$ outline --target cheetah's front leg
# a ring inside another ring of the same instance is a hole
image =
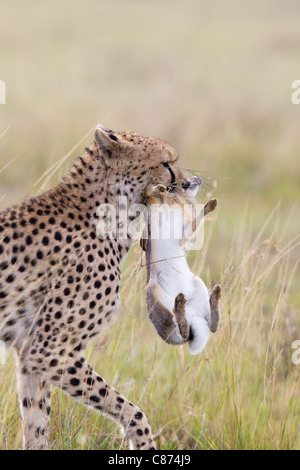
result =
[[[130,448],[133,450],[155,450],[155,445],[149,424],[143,412],[136,406],[131,403],[123,396],[119,393],[95,372],[83,358],[72,358],[72,362],[57,364],[58,371],[56,375],[54,368],[50,383],[62,388],[65,393],[106,414],[122,426],[126,437],[130,440]]]
[[[18,390],[23,429],[23,447],[27,450],[48,450],[49,448],[47,437],[50,411],[50,385],[44,382],[41,375],[33,373],[28,369],[24,361],[19,360],[17,364],[17,374]]]

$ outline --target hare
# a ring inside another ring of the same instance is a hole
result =
[[[221,295],[221,285],[216,285],[210,294],[204,282],[190,271],[185,254],[185,245],[187,240],[184,235],[185,229],[192,227],[195,222],[193,218],[193,211],[196,195],[202,183],[200,178],[195,177],[181,190],[168,190],[164,185],[149,186],[144,193],[145,202],[149,209],[154,206],[158,208],[160,215],[159,225],[166,224],[172,224],[172,235],[165,238],[157,226],[155,231],[160,233],[154,238],[149,222],[148,227],[148,239],[142,238],[141,245],[146,253],[148,283],[146,290],[147,307],[150,319],[162,339],[168,343],[175,345],[189,342],[189,349],[191,354],[199,354],[205,347],[211,332],[216,332],[219,326],[220,318],[220,311],[219,302]],[[198,218],[202,218],[217,207],[217,199],[212,199],[204,207]]]

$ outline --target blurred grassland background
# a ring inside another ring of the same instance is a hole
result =
[[[212,195],[220,200],[217,211],[206,224],[206,240],[203,250],[189,254],[190,266],[211,286],[220,280],[223,288],[221,328],[200,356],[190,357],[187,347],[170,347],[158,338],[147,317],[145,302],[145,271],[140,267],[140,249],[135,246],[123,266],[122,309],[114,326],[93,342],[86,353],[91,365],[113,385],[145,411],[161,449],[300,449],[299,365],[292,364],[292,342],[300,338],[299,253],[300,150],[299,139],[300,107],[291,103],[291,83],[300,77],[300,3],[295,0],[264,0],[187,1],[89,0],[55,0],[48,4],[34,0],[24,2],[1,0],[0,77],[7,85],[7,104],[0,107],[0,169],[10,163],[0,174],[0,209],[4,208],[26,197],[37,194],[55,184],[92,138],[92,131],[48,180],[46,176],[35,184],[54,163],[59,161],[99,122],[116,130],[130,130],[165,139],[181,153],[180,166],[198,171],[215,190],[206,184],[201,201]],[[115,424],[54,390],[52,401],[51,441],[54,449],[117,449],[126,447]],[[13,354],[9,354],[7,364],[0,367],[0,449],[17,449],[21,447],[21,429],[15,384]]]

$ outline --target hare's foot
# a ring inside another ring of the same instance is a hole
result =
[[[211,314],[210,329],[213,333],[217,331],[219,326],[221,316],[220,309],[221,287],[218,283],[214,288],[211,293],[210,298]]]
[[[205,216],[209,213],[213,211],[214,211],[217,206],[217,199],[212,199],[208,201],[204,207],[204,216]]]

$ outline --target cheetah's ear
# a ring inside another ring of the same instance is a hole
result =
[[[101,125],[98,125],[95,130],[94,135],[94,139],[97,146],[101,151],[106,153],[109,157],[111,157],[113,152],[114,151],[118,148],[120,143],[118,137],[113,131],[108,129]]]

